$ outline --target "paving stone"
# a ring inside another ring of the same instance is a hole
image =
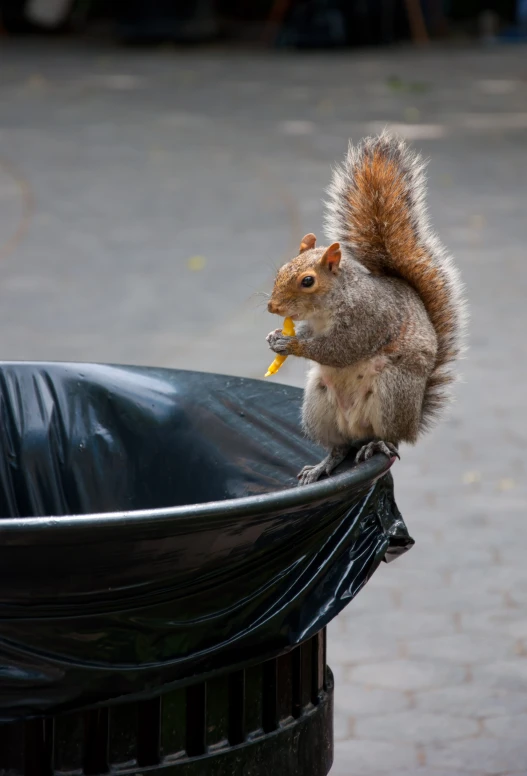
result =
[[[391,659],[397,652],[397,644],[392,640],[372,640],[371,635],[360,631],[352,635],[347,635],[343,638],[334,636],[328,640],[328,661],[330,665],[337,664],[345,666],[363,662],[374,662],[385,659]]]
[[[472,672],[472,679],[474,683],[500,690],[508,690],[518,692],[527,692],[527,655],[513,660],[498,661],[486,664],[474,666]]]
[[[381,689],[343,682],[335,685],[335,708],[338,713],[354,716],[358,719],[365,718],[370,715],[389,714],[407,709],[411,702],[403,691]]]
[[[349,739],[350,734],[350,723],[349,719],[347,715],[342,713],[336,708],[334,719],[334,737],[335,741],[340,741]]]
[[[390,776],[471,776],[471,774],[465,770],[439,769],[427,767],[399,770],[391,770],[383,772]],[[503,774],[502,776],[508,776],[508,774]]]
[[[420,660],[397,660],[371,664],[364,664],[348,669],[347,674],[349,680],[370,686],[411,691],[421,690],[451,684],[462,683],[466,678],[466,670],[462,667],[444,663]]]
[[[492,592],[506,590],[513,590],[519,583],[527,584],[527,567],[506,564],[500,565],[494,563],[491,568],[487,569],[487,573],[483,574],[480,568],[465,568],[454,570],[451,577],[450,583],[453,589],[457,589],[461,588],[472,593],[475,597],[479,597],[483,593],[488,591]]]
[[[510,636],[494,633],[491,638],[480,635],[476,637],[469,633],[458,633],[453,635],[416,640],[407,641],[407,654],[409,658],[431,658],[450,661],[460,664],[466,664],[515,657],[515,641]]]
[[[500,689],[492,689],[482,684],[473,681],[466,684],[416,692],[414,696],[414,700],[416,707],[424,712],[445,712],[477,719],[505,715],[516,714],[520,715],[527,712],[527,693],[516,691],[507,692]]]
[[[505,602],[500,608],[490,608],[485,612],[475,613],[469,609],[460,613],[459,628],[466,632],[472,632],[475,638],[483,637],[491,640],[495,634],[503,634],[518,638],[523,638],[525,622],[525,613],[522,606],[517,603],[511,596],[512,599],[507,607]]]
[[[507,631],[510,635],[516,638],[516,639],[527,640],[527,620],[523,619],[519,618],[521,619],[516,619],[508,624]]]
[[[426,747],[426,762],[429,767],[462,769],[480,776],[484,774],[502,774],[511,771],[518,771],[522,773],[527,773],[527,743],[507,740],[501,740],[490,737],[451,741],[448,745]]]
[[[358,616],[353,616],[350,611],[346,610],[343,618],[346,633],[351,641],[356,633],[358,638],[367,638],[373,641],[386,641],[395,645],[400,640],[429,636],[439,636],[456,633],[456,625],[451,613],[432,611],[420,611],[418,616],[407,616],[404,609],[383,611],[381,617],[379,611],[373,611],[362,613]]]
[[[474,592],[463,588],[444,587],[435,592],[438,597],[437,606],[437,611],[462,612],[468,610],[473,612],[479,610],[485,611],[490,607],[503,606],[503,593],[497,590],[480,595],[474,595]],[[430,592],[425,588],[414,587],[404,591],[403,597],[404,607],[410,610],[426,610],[430,604]]]
[[[444,714],[436,714],[426,713],[417,709],[412,709],[407,711],[389,714],[383,714],[357,719],[354,728],[354,737],[375,740],[405,741],[417,744],[427,744],[445,741],[451,741],[477,735],[479,727],[477,721],[469,718]]]
[[[331,771],[331,776],[371,776],[384,772],[389,773],[391,769],[397,768],[402,769],[413,769],[417,764],[416,748],[412,745],[401,743],[395,743],[370,740],[359,740],[351,739],[344,742],[337,742],[335,749],[334,765]]]
[[[332,672],[335,685],[343,685],[346,681],[346,667],[338,662],[333,664],[329,664]]]
[[[500,738],[522,741],[527,741],[527,713],[512,715],[504,715],[497,717],[489,718],[485,720],[485,730]]]

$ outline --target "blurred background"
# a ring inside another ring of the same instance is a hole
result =
[[[399,506],[417,543],[408,555],[381,569],[329,630],[329,656],[336,678],[336,757],[332,776],[525,776],[527,772],[527,597],[525,456],[527,448],[525,403],[526,359],[527,3],[523,0],[155,0],[15,0],[0,0],[0,352],[3,359],[99,361],[190,368],[261,378],[270,360],[264,336],[279,323],[268,314],[262,292],[270,292],[276,267],[296,254],[300,238],[310,230],[322,236],[322,199],[334,163],[342,158],[348,142],[391,126],[429,157],[429,202],[434,225],[462,269],[471,308],[470,348],[449,420],[414,449],[404,449],[394,471]],[[290,358],[280,373],[279,380],[302,386],[305,365]]]

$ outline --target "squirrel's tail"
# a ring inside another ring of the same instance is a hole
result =
[[[414,288],[422,300],[437,334],[438,346],[436,364],[427,386],[422,415],[422,428],[426,429],[434,420],[449,397],[447,386],[455,380],[452,365],[462,350],[465,319],[465,308],[462,285],[456,268],[430,227],[424,199],[426,186],[423,160],[419,155],[409,150],[403,141],[384,132],[380,137],[366,139],[356,147],[350,146],[344,164],[336,170],[328,192],[326,231],[331,240],[338,240],[350,250],[351,256],[373,274],[395,276],[403,279]]]

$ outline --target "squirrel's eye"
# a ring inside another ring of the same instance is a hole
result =
[[[315,282],[315,278],[312,276],[305,276],[301,281],[301,285],[304,287],[308,288],[313,286]]]

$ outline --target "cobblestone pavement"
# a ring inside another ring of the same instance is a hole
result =
[[[269,359],[263,337],[274,325],[256,293],[270,288],[274,266],[293,253],[305,231],[321,232],[321,197],[332,163],[343,155],[347,141],[392,123],[430,157],[430,203],[435,225],[461,265],[471,304],[471,345],[455,407],[447,423],[413,450],[405,450],[394,471],[399,505],[418,544],[407,556],[382,569],[330,629],[329,655],[336,678],[336,757],[332,776],[478,776],[527,774],[527,603],[525,454],[527,449],[526,376],[527,51],[522,47],[297,55],[226,53],[220,50],[135,52],[103,47],[11,43],[0,51],[0,351],[4,358],[89,360],[181,366],[260,377]],[[280,376],[301,385],[303,365],[290,360]]]

